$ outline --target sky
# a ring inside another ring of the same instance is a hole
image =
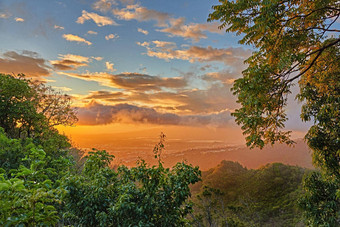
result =
[[[0,72],[14,74],[23,73],[31,78],[46,82],[56,90],[70,95],[77,110],[78,122],[75,127],[59,128],[76,139],[84,134],[120,133],[139,132],[139,136],[152,136],[163,131],[169,138],[180,139],[220,140],[230,143],[244,144],[244,138],[241,131],[229,114],[238,107],[236,99],[230,90],[235,79],[240,77],[242,72],[246,67],[244,60],[251,55],[252,47],[238,44],[239,37],[218,28],[219,22],[207,22],[208,15],[212,12],[212,6],[218,4],[217,0],[84,0],[0,0]],[[294,131],[294,137],[303,137],[307,127],[299,121],[300,105],[293,102],[287,109],[290,120],[287,124],[287,128]]]

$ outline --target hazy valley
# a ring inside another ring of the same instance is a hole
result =
[[[242,145],[231,145],[225,142],[216,140],[193,140],[175,139],[167,138],[165,144],[165,150],[161,155],[161,157],[167,167],[173,166],[176,163],[185,160],[195,166],[198,165],[201,170],[207,170],[216,166],[223,160],[235,161],[248,168],[256,169],[268,163],[277,162],[290,165],[295,165],[307,168],[313,168],[311,154],[308,147],[302,139],[296,140],[296,144],[290,147],[283,144],[276,144],[273,146],[267,146],[263,149],[250,149]],[[153,148],[158,141],[157,137],[153,138],[145,137],[130,138],[121,136],[105,134],[94,137],[90,135],[88,136],[77,137],[74,141],[75,145],[88,151],[93,147],[105,150],[115,156],[114,163],[116,165],[123,164],[129,166],[135,166],[137,159],[143,159],[150,164],[156,164],[156,160],[154,159]],[[101,143],[96,142],[98,137],[101,137]]]

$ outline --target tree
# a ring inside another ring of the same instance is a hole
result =
[[[0,127],[3,127],[8,136],[12,138],[33,137],[38,137],[49,131],[53,131],[53,126],[60,125],[73,125],[77,120],[74,109],[71,106],[71,99],[67,95],[63,95],[55,91],[51,88],[42,83],[30,81],[22,74],[15,76],[0,74]]]
[[[268,164],[257,169],[247,169],[243,167],[238,163],[229,161],[222,161],[218,166],[202,173],[202,182],[195,186],[200,187],[200,191],[194,189],[193,194],[198,196],[193,196],[195,204],[192,217],[194,226],[301,226],[303,219],[303,213],[299,208],[297,201],[302,196],[302,186],[301,184],[304,174],[310,171],[301,167],[295,166],[289,166],[279,163],[274,163]]]
[[[306,212],[306,215],[308,219],[307,223],[311,226],[338,226],[339,222],[340,208],[339,209],[340,204],[336,202],[337,200],[336,196],[336,192],[339,186],[336,181],[330,177],[325,176],[317,172],[313,172],[306,176],[304,181],[305,195],[301,199],[300,204]]]
[[[19,138],[25,133],[30,137],[32,129],[39,130],[43,127],[43,116],[37,113],[35,106],[35,102],[33,102],[36,92],[30,87],[28,82],[20,74],[17,79],[12,76],[8,75],[0,74],[0,125],[10,137]]]
[[[248,65],[247,69],[243,71],[243,77],[235,81],[232,89],[241,105],[233,114],[238,124],[242,125],[242,130],[246,136],[247,146],[261,148],[266,144],[272,144],[277,141],[292,144],[289,131],[283,131],[284,124],[287,119],[285,108],[287,104],[287,96],[291,91],[292,86],[298,82],[300,87],[300,92],[296,98],[303,102],[301,118],[304,122],[311,120],[315,123],[309,130],[305,138],[313,151],[313,160],[315,165],[321,168],[326,178],[331,177],[337,186],[338,195],[340,188],[340,156],[339,143],[340,125],[339,121],[340,105],[340,31],[336,22],[340,16],[340,2],[336,0],[262,0],[250,1],[246,0],[230,1],[220,0],[221,5],[213,6],[214,12],[209,15],[209,20],[221,20],[221,29],[225,28],[227,32],[235,32],[239,35],[244,34],[239,43],[251,45],[257,50],[245,61]],[[340,198],[333,197],[336,204],[340,205]]]
[[[125,166],[121,166],[116,170],[109,168],[113,156],[104,151],[95,150],[90,152],[81,175],[70,175],[66,176],[63,184],[67,192],[64,199],[65,205],[65,224],[95,226],[183,226],[186,222],[184,218],[191,210],[191,205],[185,202],[190,195],[189,184],[194,184],[199,180],[200,172],[197,167],[193,167],[184,163],[177,163],[172,169],[164,168],[160,160],[158,165],[150,167],[143,161],[138,162],[136,167],[128,168]]]
[[[197,201],[195,204],[195,211],[192,216],[193,220],[192,222],[194,226],[207,226],[212,227],[216,226],[231,227],[242,227],[247,225],[239,220],[236,215],[231,212],[233,208],[232,206],[226,204],[224,200],[224,194],[220,189],[215,189],[205,185],[197,196]]]

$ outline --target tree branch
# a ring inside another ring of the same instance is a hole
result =
[[[340,38],[336,40],[315,51],[314,51],[310,54],[316,53],[317,53],[317,54],[313,60],[312,61],[307,68],[306,68],[296,76],[295,76],[287,81],[289,83],[290,83],[296,79],[298,78],[305,73],[314,65],[316,61],[325,49],[326,49],[332,46],[338,44],[336,43],[340,42]]]

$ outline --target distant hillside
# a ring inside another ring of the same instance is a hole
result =
[[[165,153],[163,157],[166,164],[170,166],[179,161],[186,160],[194,165],[199,165],[201,170],[207,170],[219,164],[223,160],[236,161],[248,168],[258,168],[269,163],[278,162],[290,165],[295,165],[307,168],[313,168],[311,154],[309,148],[303,140],[297,140],[294,146],[290,147],[284,144],[277,144],[273,146],[267,146],[263,149],[250,149],[244,146],[223,146],[219,147],[215,146],[203,148],[190,149],[183,151],[172,153]]]
[[[194,200],[198,205],[195,206],[196,216],[196,225],[199,226],[199,222],[205,226],[209,226],[213,222],[217,224],[227,220],[237,222],[242,226],[295,226],[302,225],[302,214],[298,207],[297,202],[301,193],[301,184],[303,176],[307,170],[301,167],[285,165],[280,163],[274,163],[268,164],[258,169],[247,169],[238,163],[224,160],[215,167],[202,173],[202,182],[197,183],[191,188],[194,195]]]
[[[187,160],[191,164],[200,166],[200,170],[207,170],[214,167],[224,160],[236,161],[248,168],[257,168],[268,163],[277,162],[292,165],[296,165],[307,168],[313,168],[312,163],[311,155],[308,147],[302,139],[296,141],[295,145],[291,147],[283,144],[276,144],[273,146],[268,145],[263,150],[257,149],[251,150],[244,146],[231,145],[222,141],[214,140],[176,140],[169,137],[165,143],[165,151],[162,155],[162,159],[168,167],[172,166],[179,161]],[[139,137],[126,139],[124,135],[118,135],[102,134],[100,144],[97,137],[85,136],[77,139],[78,144],[74,144],[81,148],[88,148],[89,150],[93,147],[100,149],[104,149],[115,156],[115,164],[123,164],[129,166],[135,166],[136,162],[139,158],[145,159],[150,164],[156,164],[156,160],[154,159],[153,148],[158,141],[158,137]]]

